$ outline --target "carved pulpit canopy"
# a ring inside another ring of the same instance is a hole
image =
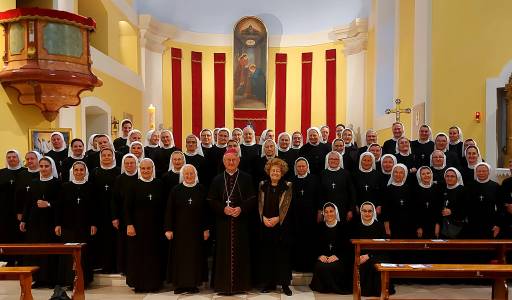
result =
[[[96,28],[96,23],[92,18],[88,18],[68,12],[41,8],[19,8],[0,12],[0,24],[4,27],[5,41],[4,66],[0,72],[0,81],[4,87],[14,88],[18,93],[18,101],[25,105],[35,105],[40,108],[45,118],[50,121],[55,119],[61,107],[75,106],[80,104],[79,94],[85,90],[91,90],[102,85],[102,81],[92,73],[89,43],[89,34]]]

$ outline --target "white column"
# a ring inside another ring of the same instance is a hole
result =
[[[431,0],[415,0],[415,7],[414,46],[414,87],[413,106],[425,102],[425,119],[426,123],[431,123],[430,103],[431,93],[431,24],[431,7],[432,5]]]
[[[58,10],[65,11],[73,13],[77,13],[77,4],[76,0],[54,0],[53,3],[53,7]]]
[[[136,124],[135,126],[140,128],[145,131],[149,130],[149,121],[147,109],[151,104],[156,107],[155,122],[157,130],[163,123],[163,110],[162,55],[165,48],[163,43],[174,35],[176,31],[175,27],[161,23],[149,15],[139,15],[140,36],[141,56],[141,74],[144,85],[144,89],[142,105],[142,124]]]
[[[361,146],[364,142],[366,129],[365,124],[365,111],[366,103],[365,105],[366,69],[367,51],[364,50],[360,52],[346,56],[347,66],[347,125],[351,125],[357,137],[356,140]]]
[[[58,115],[57,122],[57,127],[62,128],[72,128],[72,137],[80,137],[81,133],[77,132],[77,122],[81,122],[76,117],[77,108],[72,106],[68,108],[61,108]],[[53,7],[58,10],[65,11],[73,13],[77,12],[75,8],[76,0],[54,0]]]
[[[337,40],[343,41],[344,47],[344,53],[346,57],[347,69],[346,79],[347,81],[347,101],[346,106],[347,116],[346,125],[352,128],[356,136],[355,138],[358,143],[364,142],[364,138],[366,130],[365,121],[365,111],[366,106],[365,102],[366,80],[367,49],[368,31],[368,24],[367,20],[357,19],[345,27],[335,29],[333,33]]]

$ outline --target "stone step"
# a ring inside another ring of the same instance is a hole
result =
[[[93,285],[100,286],[126,286],[126,277],[120,274],[94,274],[94,280]],[[312,273],[308,273],[292,272],[292,281],[291,285],[296,286],[307,286],[311,281],[312,277]]]

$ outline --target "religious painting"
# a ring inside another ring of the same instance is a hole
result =
[[[267,32],[266,28],[262,21],[256,17],[243,17],[234,27],[234,36],[233,63],[234,71],[233,75],[234,91],[234,109],[266,109],[267,48],[268,47]]]
[[[65,144],[69,147],[71,140],[71,128],[55,128],[53,129],[29,129],[29,151],[33,151],[33,150],[37,151],[42,154],[45,154],[52,149],[51,138],[51,134],[54,132],[59,132],[63,134],[64,138]]]

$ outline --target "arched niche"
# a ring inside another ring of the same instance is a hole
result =
[[[109,105],[104,101],[99,98],[92,96],[82,98],[81,110],[82,128],[82,136],[84,140],[87,140],[91,134],[98,133],[106,134],[110,135],[111,133],[110,125],[111,115],[111,109]]]

